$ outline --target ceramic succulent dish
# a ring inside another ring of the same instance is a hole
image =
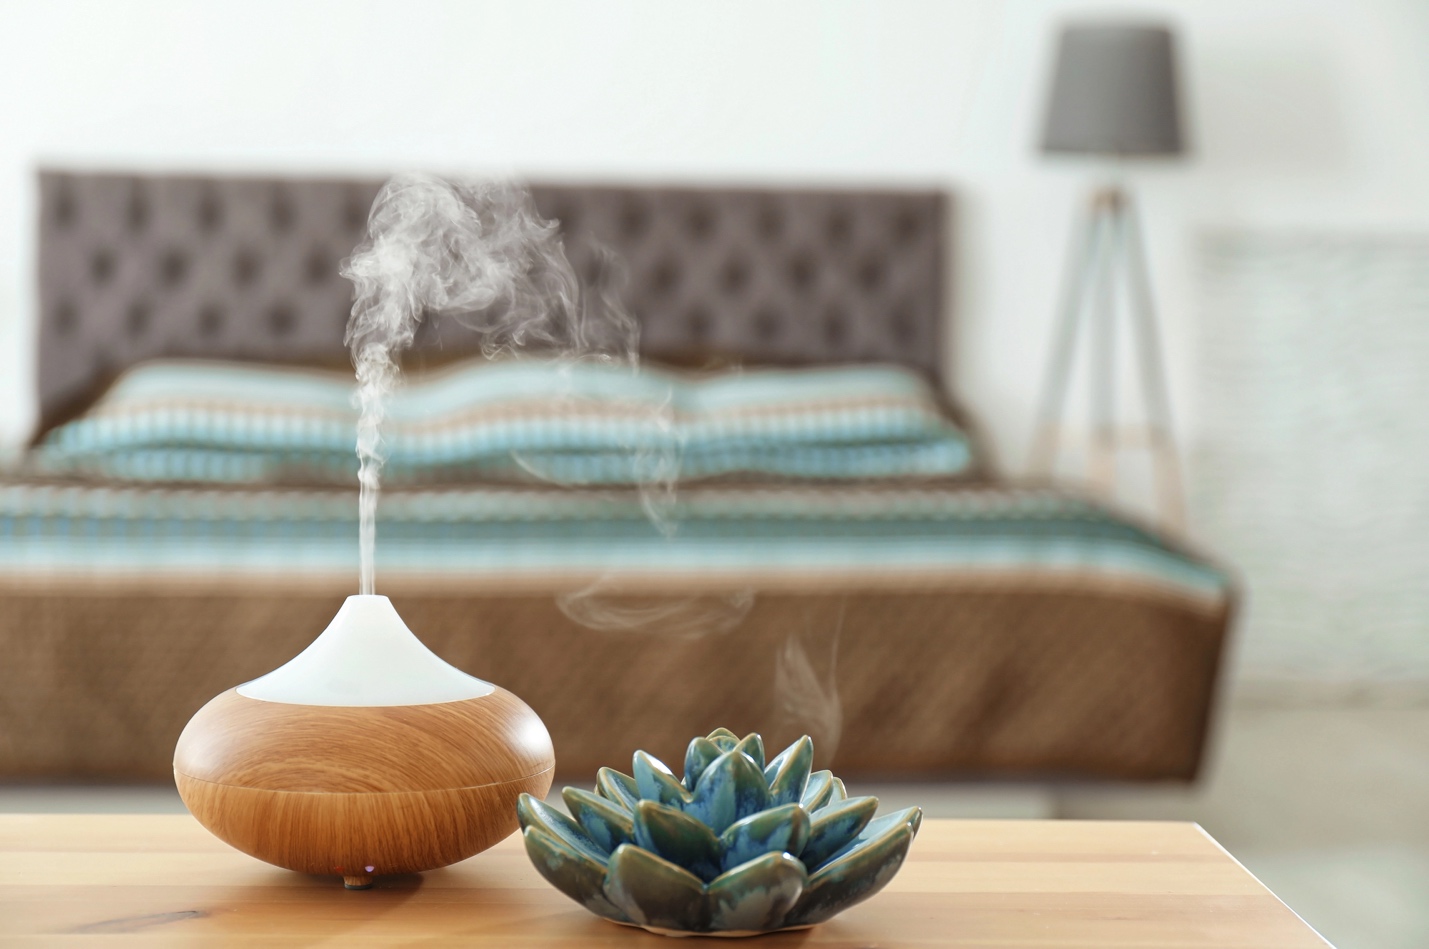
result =
[[[814,745],[807,735],[766,764],[762,738],[756,733],[741,739],[724,728],[689,743],[682,782],[660,761],[639,750],[634,755],[633,776],[602,767],[594,793],[568,787],[562,793],[574,820],[526,793],[517,806],[526,849],[538,871],[557,888],[598,916],[668,935],[700,934],[738,936],[816,925],[880,890],[898,871],[922,820],[921,808],[912,808],[875,818],[875,797],[849,797],[842,782],[828,771],[811,772]]]

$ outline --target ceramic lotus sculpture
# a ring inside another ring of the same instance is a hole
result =
[[[574,820],[527,793],[517,806],[526,849],[538,871],[557,888],[598,916],[665,934],[745,935],[815,925],[879,891],[899,870],[922,819],[917,807],[875,818],[876,797],[848,797],[843,782],[828,771],[811,772],[814,745],[807,735],[767,763],[759,734],[739,738],[724,728],[689,743],[682,780],[660,761],[639,750],[634,754],[633,777],[609,768],[600,769],[595,793],[568,787],[562,793]]]

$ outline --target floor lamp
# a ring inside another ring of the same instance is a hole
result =
[[[1040,415],[1030,468],[1036,474],[1049,478],[1055,470],[1071,378],[1080,338],[1085,338],[1089,361],[1091,427],[1087,456],[1089,479],[1110,494],[1115,491],[1117,459],[1122,448],[1135,440],[1150,451],[1155,471],[1157,502],[1164,521],[1182,527],[1185,514],[1179,462],[1172,433],[1169,401],[1140,221],[1132,195],[1119,185],[1096,189],[1076,226],[1069,254],[1061,308],[1042,395]],[[1042,151],[1108,157],[1170,157],[1183,153],[1173,36],[1167,28],[1143,25],[1096,24],[1068,26],[1062,31],[1042,144]],[[1116,422],[1118,287],[1123,290],[1147,420],[1145,427],[1133,429]]]

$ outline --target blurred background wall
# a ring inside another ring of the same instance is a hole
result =
[[[1070,16],[1128,13],[1169,20],[1179,28],[1189,95],[1191,159],[1129,172],[1141,195],[1164,326],[1177,427],[1187,452],[1193,501],[1198,497],[1198,458],[1215,455],[1200,357],[1221,341],[1206,342],[1205,295],[1199,247],[1207,234],[1249,230],[1348,234],[1429,233],[1429,7],[1414,0],[1195,0],[1103,6],[1047,0],[885,2],[575,3],[379,2],[199,4],[143,0],[132,3],[15,4],[0,54],[0,445],[15,446],[32,424],[34,169],[38,166],[137,170],[385,173],[400,168],[502,173],[569,181],[934,185],[954,191],[956,206],[948,353],[957,395],[979,419],[1004,470],[1017,474],[1025,459],[1072,215],[1101,172],[1083,163],[1045,161],[1035,150],[1056,24]],[[1362,636],[1351,656],[1272,628],[1250,635],[1242,653],[1248,676],[1364,679],[1429,674],[1429,640],[1417,613],[1414,628]],[[1234,565],[1241,551],[1193,508],[1192,530]]]

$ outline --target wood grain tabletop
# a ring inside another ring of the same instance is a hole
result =
[[[0,815],[0,947],[135,946],[402,947],[487,946],[535,947],[732,945],[696,939],[677,942],[595,918],[545,883],[530,866],[516,835],[456,866],[419,875],[381,879],[371,891],[345,891],[336,877],[306,876],[263,864],[218,842],[187,815],[12,815]],[[1293,949],[1328,945],[1197,826],[1190,823],[926,820],[902,871],[882,894],[811,930],[760,937],[748,946],[770,947],[1098,947]]]

